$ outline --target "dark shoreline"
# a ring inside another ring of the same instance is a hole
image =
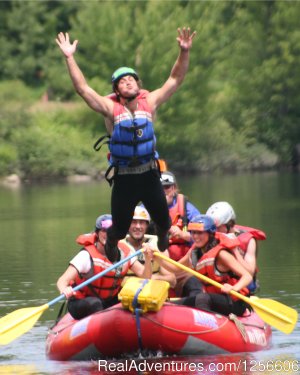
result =
[[[105,179],[104,175],[106,171],[101,171],[96,177],[91,175],[76,174],[68,176],[60,177],[54,176],[56,177],[22,178],[16,174],[9,175],[0,177],[0,186],[12,187],[12,188],[16,187],[34,185],[57,184],[65,184],[70,183],[79,184],[103,181]],[[196,168],[187,170],[171,168],[170,169],[180,176],[188,177],[195,174],[202,175],[209,175],[213,174],[218,175],[226,175],[249,174],[272,172],[279,172],[300,173],[300,165],[296,166],[279,166],[271,168],[255,168],[233,169],[228,169],[208,170],[202,171]]]

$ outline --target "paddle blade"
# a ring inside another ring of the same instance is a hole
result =
[[[25,333],[32,328],[43,312],[50,307],[46,304],[38,307],[31,307],[19,309],[5,316],[0,319],[0,345],[5,345],[9,343]]]
[[[290,334],[294,329],[298,319],[298,314],[296,310],[277,301],[269,299],[265,299],[255,298],[254,299],[250,298],[250,304],[258,315],[267,323],[270,325],[287,334]]]

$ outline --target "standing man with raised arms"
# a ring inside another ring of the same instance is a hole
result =
[[[66,58],[67,67],[76,92],[81,96],[92,109],[103,115],[108,133],[111,137],[109,142],[110,154],[110,163],[114,170],[111,200],[111,208],[113,223],[107,234],[107,240],[105,250],[108,258],[112,261],[117,261],[119,253],[116,246],[119,239],[124,238],[129,228],[136,205],[142,201],[155,223],[158,237],[158,247],[161,252],[168,248],[168,231],[170,227],[170,222],[168,208],[163,188],[160,181],[160,173],[157,164],[158,154],[156,150],[156,140],[153,127],[153,121],[158,107],[169,99],[183,81],[189,67],[189,53],[195,33],[184,27],[178,30],[177,40],[179,48],[179,55],[166,82],[159,88],[151,92],[141,90],[141,83],[137,73],[133,68],[121,67],[112,74],[112,84],[116,98],[101,96],[89,86],[74,57],[77,48],[78,40],[71,43],[68,33],[59,33],[56,42]]]

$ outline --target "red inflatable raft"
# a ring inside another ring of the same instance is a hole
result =
[[[49,331],[46,342],[46,350],[48,358],[54,360],[82,360],[106,358],[120,358],[126,354],[135,353],[140,349],[146,349],[152,351],[160,351],[166,354],[188,355],[192,354],[199,355],[215,354],[233,352],[253,352],[269,348],[271,341],[271,328],[267,325],[253,312],[241,318],[233,317],[232,318],[184,306],[165,303],[158,312],[146,312],[137,318],[132,312],[125,309],[120,304],[77,321],[67,314]]]

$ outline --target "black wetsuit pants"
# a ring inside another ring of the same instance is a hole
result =
[[[107,300],[102,300],[97,297],[90,296],[82,299],[76,299],[75,297],[71,297],[68,301],[67,308],[68,306],[68,312],[71,314],[73,318],[78,320],[90,315],[96,312],[101,311],[118,303],[118,297],[116,296]]]
[[[198,308],[204,310],[212,311],[217,312],[224,315],[228,315],[232,313],[238,316],[242,316],[247,308],[251,311],[251,307],[248,304],[241,300],[233,301],[230,296],[226,294],[204,293],[200,293],[195,296],[186,297],[179,300],[175,302],[177,304],[189,306]]]
[[[131,174],[117,175],[114,177],[111,197],[111,212],[113,221],[113,225],[107,230],[107,241],[106,254],[111,261],[117,260],[118,253],[113,249],[119,240],[125,237],[131,224],[135,208],[138,203],[142,202],[149,213],[155,224],[156,233],[159,237],[158,242],[158,246],[161,251],[165,250],[168,246],[168,241],[167,234],[171,224],[168,207],[163,187],[160,180],[160,172],[155,168],[140,174]]]

